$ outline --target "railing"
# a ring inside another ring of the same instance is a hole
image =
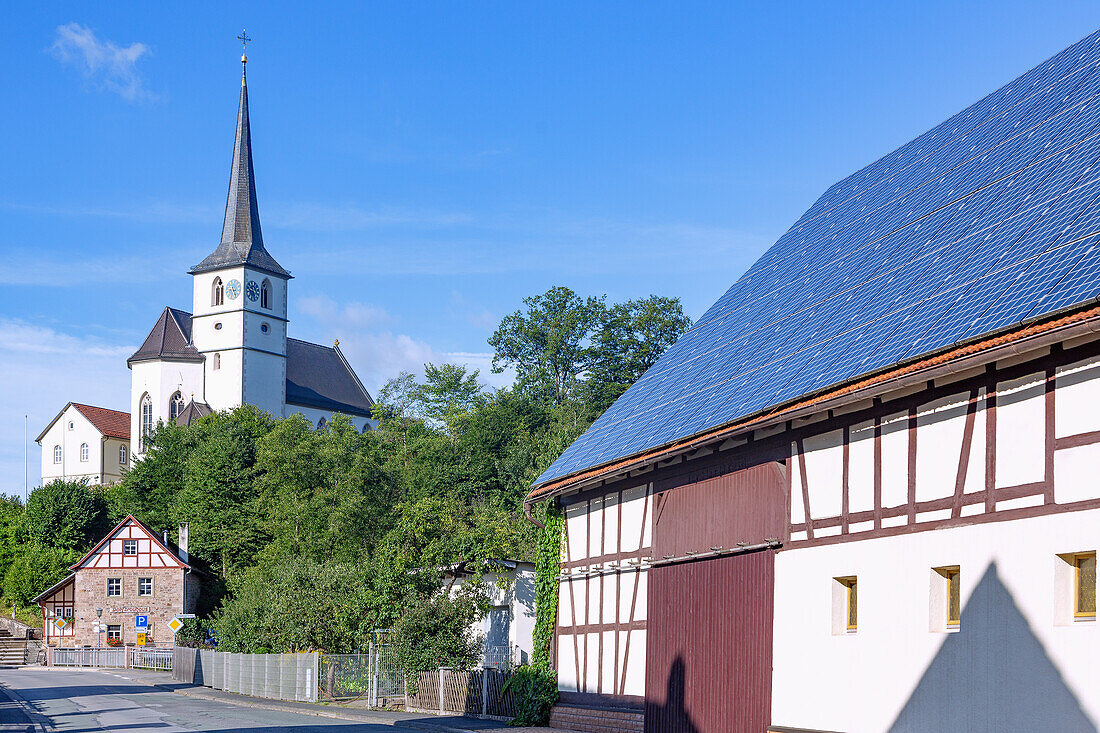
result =
[[[513,664],[513,657],[511,647],[507,645],[495,646],[487,646],[485,647],[483,667],[504,670],[512,669]]]
[[[317,677],[318,653],[251,654],[220,652],[177,647],[174,651],[173,674],[174,679],[230,692],[262,698],[307,702],[316,702],[318,688]]]
[[[127,666],[127,651],[125,647],[87,648],[51,648],[49,652],[49,666],[72,667],[117,667],[121,668]]]
[[[173,648],[150,648],[130,647],[129,652],[129,662],[128,666],[132,668],[149,669],[164,671],[173,671]]]
[[[399,701],[403,703],[404,693],[403,677],[398,669],[388,645],[371,645],[366,653],[347,655],[321,655],[319,662],[319,694],[323,700],[365,700],[369,707],[383,707]]]

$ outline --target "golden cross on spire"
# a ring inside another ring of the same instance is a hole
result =
[[[252,41],[252,38],[248,36],[246,30],[242,29],[242,33],[237,36],[237,38],[242,44],[242,55],[241,59],[242,63],[247,63],[247,57],[244,52],[248,43]]]

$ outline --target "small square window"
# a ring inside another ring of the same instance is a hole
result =
[[[959,565],[934,568],[935,575],[939,576],[942,596],[943,620],[946,630],[955,630],[959,628],[961,617],[961,575]]]
[[[122,582],[121,578],[108,578],[106,589],[108,597],[121,596],[122,594]]]
[[[122,629],[121,625],[107,625],[107,640],[117,642],[121,641]]]
[[[138,596],[153,596],[153,579],[150,577],[143,577],[138,579],[137,584],[137,592]]]
[[[1096,552],[1076,554],[1073,561],[1074,573],[1074,617],[1078,619],[1094,619],[1096,615],[1097,565],[1097,556]]]
[[[123,554],[127,556],[135,556],[137,553],[137,539],[127,539],[123,541]]]

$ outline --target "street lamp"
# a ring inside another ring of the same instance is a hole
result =
[[[101,620],[97,621],[97,625],[96,627],[99,634],[99,646],[102,647],[103,645],[103,641],[102,636],[104,628]],[[97,608],[96,611],[97,619],[102,619],[103,610],[102,608]]]

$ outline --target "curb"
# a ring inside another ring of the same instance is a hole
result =
[[[0,683],[0,694],[9,699],[14,705],[20,709],[30,722],[27,724],[29,729],[37,728],[40,733],[48,733],[54,730],[53,724],[47,717],[43,715],[28,702],[12,690]]]

